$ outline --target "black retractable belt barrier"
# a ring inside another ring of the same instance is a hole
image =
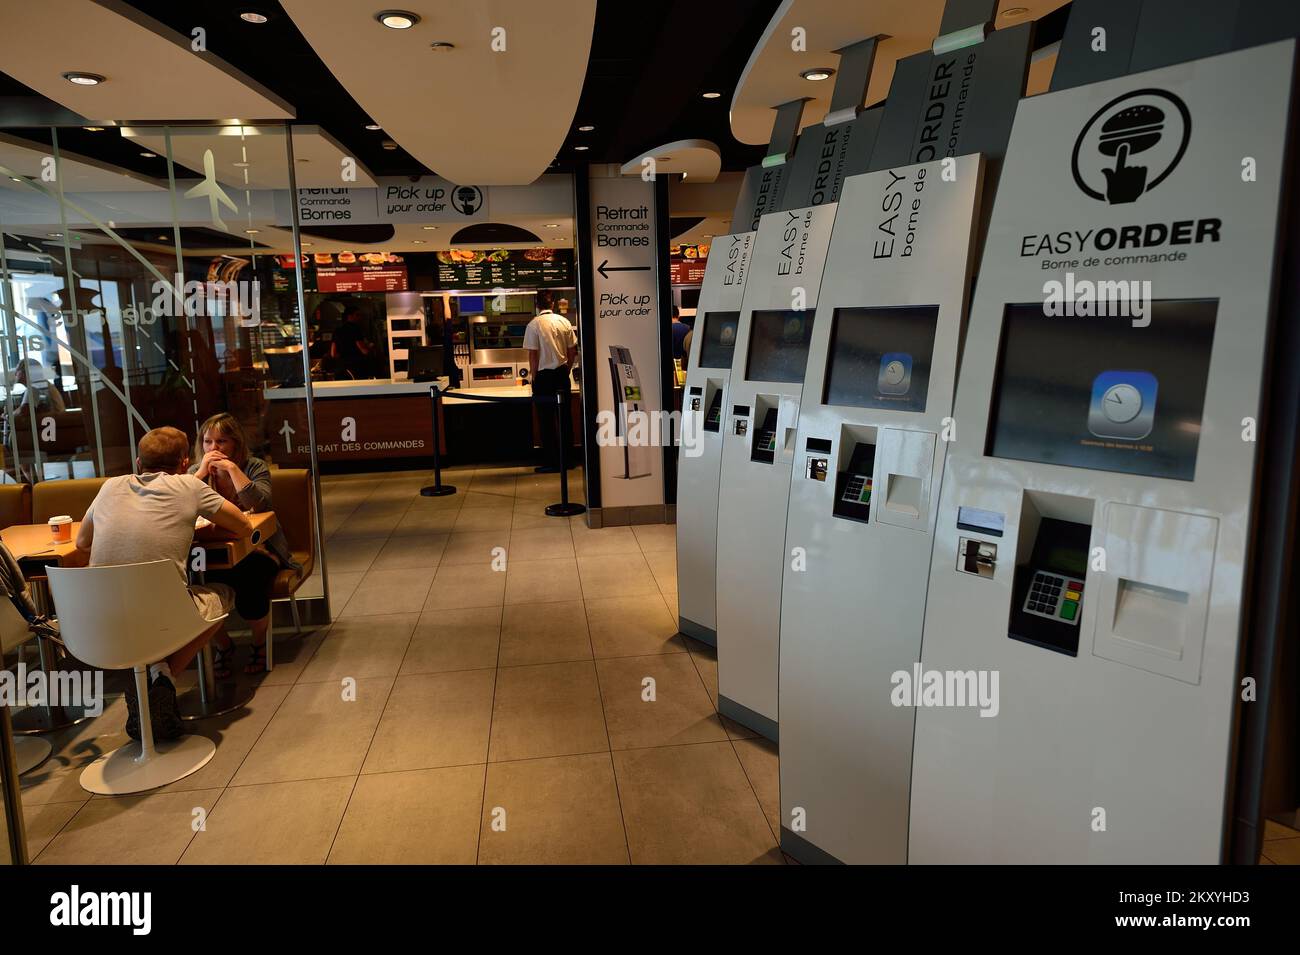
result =
[[[437,497],[450,495],[456,493],[456,487],[451,485],[444,485],[441,481],[440,458],[440,438],[439,417],[441,392],[436,382],[431,385],[430,392],[432,404],[432,427],[434,474],[435,480],[433,485],[422,487],[419,493],[423,496]]]
[[[534,403],[538,400],[533,397],[511,397],[476,395],[471,392],[446,390],[441,392],[435,383],[431,388],[431,397],[433,401],[433,450],[435,477],[434,485],[422,488],[420,493],[424,496],[443,496],[455,493],[456,487],[441,484],[440,467],[438,412],[442,395],[449,394],[459,399],[501,403]],[[570,502],[568,498],[567,463],[565,457],[563,420],[562,415],[565,410],[565,394],[556,394],[556,420],[561,488],[561,502],[545,507],[545,513],[550,516],[571,516],[583,513],[587,510],[584,505]]]
[[[559,469],[561,489],[561,501],[545,507],[545,513],[550,516],[561,516],[568,517],[586,512],[585,505],[570,502],[568,496],[567,466],[565,450],[565,433],[563,416],[566,411],[566,395],[562,392],[555,394],[556,404],[556,439],[559,450]]]

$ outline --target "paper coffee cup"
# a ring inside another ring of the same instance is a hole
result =
[[[55,543],[67,543],[71,541],[73,519],[67,515],[58,515],[50,518],[48,522],[51,532],[52,538]]]

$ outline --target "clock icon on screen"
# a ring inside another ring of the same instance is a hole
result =
[[[1088,429],[1096,437],[1134,441],[1147,437],[1153,429],[1158,385],[1156,377],[1147,371],[1128,370],[1124,371],[1104,371],[1094,379],[1088,417]]]
[[[906,395],[910,388],[912,369],[912,356],[907,353],[898,352],[896,353],[886,353],[881,356],[878,378],[878,392],[883,395]]]
[[[1130,384],[1117,384],[1107,389],[1102,398],[1102,409],[1105,416],[1109,421],[1119,424],[1128,423],[1138,416],[1142,408],[1142,400],[1140,392]]]

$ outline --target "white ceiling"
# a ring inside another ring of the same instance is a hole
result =
[[[66,192],[139,192],[166,189],[166,183],[139,175],[92,158],[60,150],[56,169]],[[0,133],[0,166],[18,175],[40,180],[44,159],[52,154],[51,147]],[[0,175],[0,186],[28,190],[27,185],[12,182],[9,175]]]
[[[199,173],[204,173],[204,154],[209,149],[213,152],[215,177],[222,184],[239,188],[266,189],[285,189],[289,187],[287,153],[283,127],[226,126],[222,127],[169,127],[173,161]],[[369,171],[357,161],[329,133],[316,126],[294,126],[293,143],[298,188],[367,188],[376,185]],[[165,156],[167,140],[159,129],[123,127],[120,134],[137,142],[141,148]],[[351,159],[355,165],[355,181],[345,181],[342,177],[344,159]]]
[[[586,75],[597,0],[404,0],[403,7],[423,20],[407,31],[384,28],[373,18],[381,5],[350,0],[281,0],[281,4],[326,66],[377,124],[416,160],[450,181],[465,185],[528,184],[544,173],[560,148],[572,122]],[[455,44],[453,51],[433,52],[429,45],[435,41]],[[494,30],[503,29],[504,51],[494,50]]]
[[[765,145],[770,139],[775,117],[774,107],[792,100],[808,97],[802,119],[803,127],[822,121],[827,112],[836,77],[813,83],[799,74],[815,67],[839,68],[835,51],[872,36],[887,36],[879,45],[864,105],[873,105],[887,98],[896,60],[930,48],[941,23],[945,0],[857,0],[785,0],[775,14],[741,75],[731,104],[731,131],[740,142]],[[1068,0],[1001,0],[995,26],[1002,28],[1037,19],[1065,4]],[[1045,90],[1044,70],[1050,77],[1050,62],[1038,63],[1036,77],[1042,88],[1030,85],[1029,94]],[[805,31],[806,51],[794,51],[792,32],[798,27]],[[1028,12],[1011,17],[1002,12],[1014,8],[1025,8]]]
[[[191,40],[116,0],[3,0],[3,27],[0,31],[0,69],[47,98],[94,121],[281,120],[295,117],[294,107],[211,53],[193,51]],[[107,81],[95,86],[78,86],[62,77],[63,72],[100,73]]]
[[[654,159],[656,174],[680,174],[688,180],[707,183],[716,180],[721,167],[721,159],[718,147],[708,140],[689,139],[666,144],[646,151],[624,164],[619,172],[624,176],[641,176],[644,170],[643,161],[648,158]]]

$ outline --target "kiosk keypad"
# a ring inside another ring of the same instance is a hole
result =
[[[1068,575],[1061,575],[1050,571],[1036,570],[1023,606],[1024,612],[1075,625],[1079,624],[1083,582]]]
[[[872,480],[871,475],[857,474],[851,474],[846,482],[841,499],[847,503],[856,503],[871,504]]]

